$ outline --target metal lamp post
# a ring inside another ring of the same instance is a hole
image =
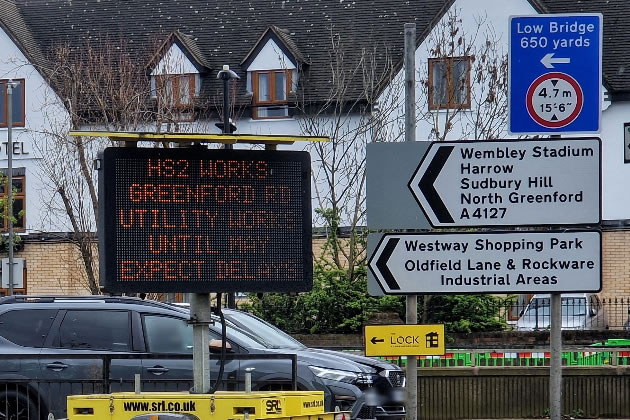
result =
[[[12,102],[12,90],[19,84],[10,79],[7,83],[7,100],[8,104],[7,111],[7,141],[8,169],[7,195],[8,199],[7,211],[8,209],[8,266],[9,294],[11,297],[14,293],[13,287],[14,281],[13,263],[14,258],[13,253],[14,238],[13,225],[13,199],[12,182],[13,178],[12,169],[12,152],[13,148],[12,135],[12,121],[13,117]]]
[[[210,304],[210,293],[194,293],[191,298],[190,311],[190,322],[193,327],[193,379],[194,383],[192,393],[208,393],[210,390],[209,342],[209,330],[208,325],[212,322]],[[218,73],[217,78],[224,80],[224,114],[222,130],[224,133],[231,134],[232,128],[229,119],[229,79],[239,79],[235,72],[229,70],[229,66],[224,65],[222,70]]]
[[[241,79],[234,71],[230,70],[229,65],[223,65],[223,69],[217,73],[217,78],[223,80],[223,124],[217,124],[222,130],[224,134],[230,134],[237,129],[230,121],[229,84],[230,80],[235,79]],[[228,308],[236,308],[235,299],[235,294],[230,292],[227,296],[228,300]],[[225,149],[232,149],[232,144],[225,144]],[[221,302],[217,302],[218,306]]]

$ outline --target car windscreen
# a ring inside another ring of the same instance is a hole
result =
[[[193,347],[193,327],[185,320],[179,317],[174,317],[151,314],[145,314],[143,317],[147,342],[150,352],[161,353],[187,354],[192,353]],[[226,329],[227,339],[246,349],[263,349],[266,347],[254,339],[237,327],[227,324]],[[220,339],[221,337],[221,321],[215,320],[214,324],[210,325],[211,334],[210,337]]]
[[[250,335],[247,331],[243,331],[236,326],[232,326],[228,321],[226,324],[226,332],[229,339],[234,341],[241,346],[245,348],[254,348],[263,349],[268,347],[263,344]],[[214,326],[210,328],[221,335],[221,331],[222,325],[219,321],[215,321]]]
[[[292,337],[276,327],[250,314],[244,312],[230,311],[225,311],[224,314],[229,323],[234,324],[235,326],[244,330],[254,339],[268,348],[301,348],[305,347],[304,345]]]

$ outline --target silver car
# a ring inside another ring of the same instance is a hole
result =
[[[562,294],[562,330],[602,330],[608,328],[608,320],[607,315],[597,294],[581,293],[575,294]],[[532,331],[549,329],[551,323],[550,294],[535,294],[527,305],[517,322],[516,327],[517,331]]]

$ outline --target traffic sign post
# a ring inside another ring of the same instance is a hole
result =
[[[424,229],[426,224],[408,204],[410,196],[399,188],[400,180],[408,183],[409,190],[433,227],[478,227],[556,225],[593,225],[601,223],[601,148],[599,139],[575,139],[522,141],[444,142],[432,144],[410,179],[406,179],[410,159],[417,158],[420,147],[412,143],[414,125],[408,123],[406,152],[388,153],[398,145],[369,145],[367,154],[368,228],[373,229]],[[368,292],[373,295],[384,294],[551,293],[555,320],[552,333],[551,404],[552,420],[560,419],[561,384],[559,304],[561,292],[597,292],[601,290],[601,231],[554,232],[430,233],[371,234],[368,238]],[[509,117],[508,131],[512,134],[540,134],[595,133],[600,132],[602,71],[602,14],[597,14],[518,16],[510,17],[508,105]],[[374,335],[366,344],[366,354],[370,344],[386,343],[386,339]],[[626,163],[630,160],[629,143],[626,139],[624,146]]]
[[[436,142],[432,144],[409,183],[410,190],[434,227],[550,225],[594,224],[600,223],[600,139],[587,139],[576,139],[521,141]]]
[[[365,356],[407,356],[430,355],[441,355],[445,354],[445,331],[443,323],[434,325],[371,325],[365,326],[364,334],[365,352]]]
[[[509,133],[516,134],[596,133],[600,131],[602,72],[601,68],[602,46],[602,14],[575,14],[571,15],[552,15],[514,16],[510,18],[509,63]]]
[[[597,231],[565,231],[561,232],[512,232],[419,234],[413,233],[381,234],[370,234],[367,240],[379,242],[369,260],[370,273],[386,294],[448,294],[493,293],[507,294],[522,293],[597,292],[601,290],[601,233]]]
[[[572,15],[551,15],[519,16],[510,18],[508,105],[509,113],[509,132],[513,134],[536,134],[595,133],[600,131],[602,70],[602,14],[576,14]],[[557,420],[561,419],[561,350],[560,319],[553,319],[552,323],[551,340],[552,353],[550,390],[551,400],[551,419]],[[560,289],[552,297],[553,318],[561,316],[560,307]]]

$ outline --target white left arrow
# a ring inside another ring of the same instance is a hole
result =
[[[548,53],[539,61],[547,68],[554,68],[554,64],[569,64],[570,62],[570,58],[554,58],[554,53]]]

